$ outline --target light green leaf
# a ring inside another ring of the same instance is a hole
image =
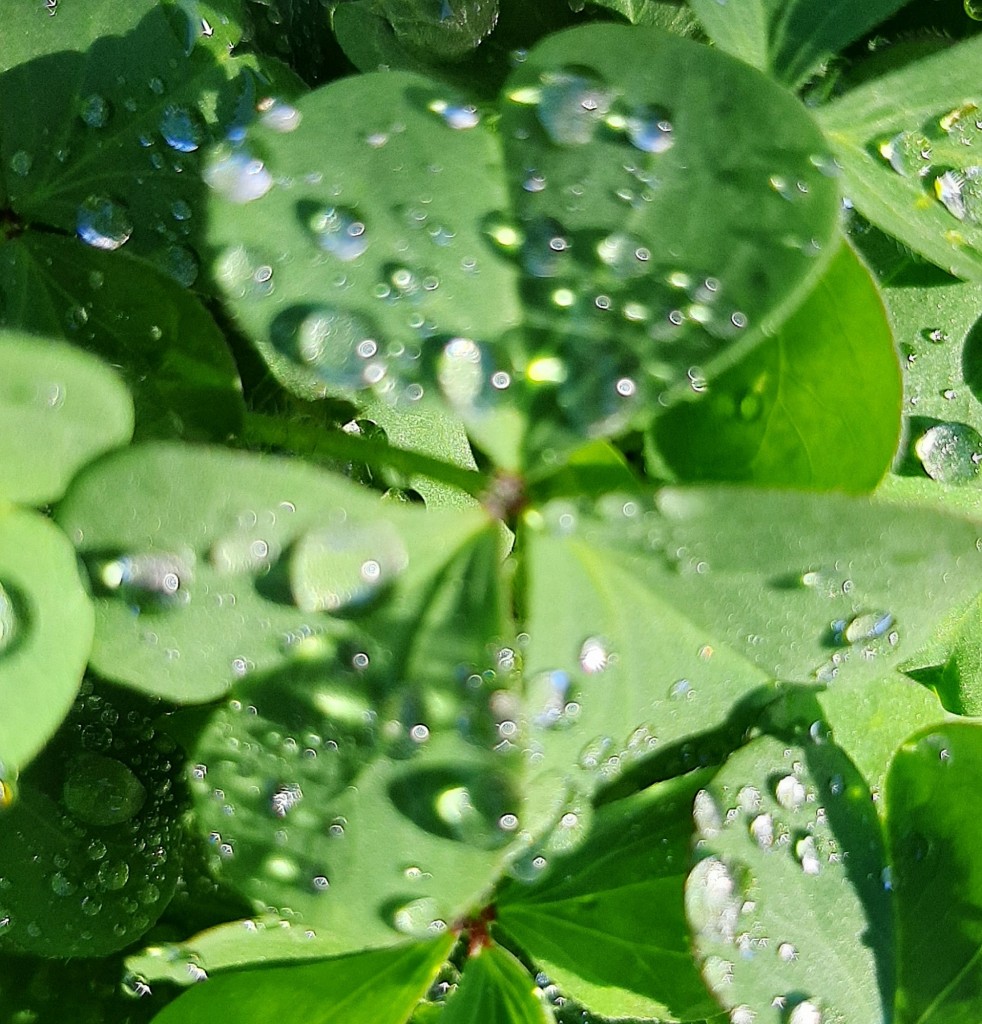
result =
[[[38,504],[60,497],[75,471],[97,455],[130,440],[133,428],[133,404],[128,392],[114,372],[102,362],[78,350],[56,342],[31,338],[17,333],[0,331],[0,364],[5,369],[0,385],[0,496],[19,503]]]
[[[479,538],[493,528],[483,511],[434,513],[396,506],[338,476],[292,460],[213,449],[161,444],[132,448],[101,461],[78,476],[58,511],[59,522],[74,537],[99,589],[93,665],[109,678],[181,703],[213,700],[245,673],[281,667],[303,649],[321,657],[349,627],[312,600],[303,611],[294,605],[286,575],[291,546],[305,533],[314,533],[344,561],[343,576],[337,577],[337,610],[381,597],[390,585],[407,595],[407,608],[395,613],[401,631],[412,630],[411,617],[431,583],[472,537]],[[138,504],[105,501],[113,493],[133,495]],[[380,570],[361,572],[370,561]]]
[[[958,625],[957,631],[952,638],[953,646],[944,667],[942,678],[945,696],[955,698],[957,706],[952,709],[966,715],[982,716],[982,594],[968,606]]]
[[[708,394],[671,410],[657,421],[654,429],[660,450],[679,479],[751,481],[759,485],[860,493],[873,489],[892,462],[899,438],[901,395],[900,371],[889,324],[876,285],[849,246],[844,245],[816,287],[778,331],[721,376],[708,382]]]
[[[180,286],[142,262],[118,253],[99,252],[76,241],[41,232],[30,232],[0,244],[0,326],[62,339],[96,354],[116,368],[130,389],[136,409],[136,434],[140,438],[182,435],[192,439],[224,439],[241,428],[243,402],[236,368],[217,325],[201,303]]]
[[[780,1024],[842,1019],[861,1024],[877,1024],[890,1017],[893,1003],[893,925],[889,895],[882,882],[887,859],[868,788],[850,761],[831,742],[799,746],[769,737],[755,740],[729,760],[694,803],[697,829],[696,863],[686,884],[686,906],[704,978],[734,1019]]]
[[[982,175],[971,143],[982,140],[982,129],[976,128],[982,97],[976,70],[982,57],[982,39],[976,37],[859,86],[816,113],[843,170],[844,192],[867,219],[954,275],[977,281],[982,279]]]
[[[691,5],[710,38],[720,47],[792,87],[800,86],[819,65],[889,17],[910,0],[868,0],[860,4],[849,0],[740,0],[728,3],[724,0],[691,0]]]
[[[0,701],[5,709],[0,719],[0,782],[12,779],[40,751],[67,713],[79,687],[92,641],[93,609],[79,576],[75,555],[66,537],[48,520],[32,512],[6,508],[0,509]]]
[[[898,990],[896,1020],[901,1024],[968,1024],[977,1019],[982,983],[978,967],[982,954],[982,890],[975,838],[980,812],[979,773],[982,769],[982,730],[978,723],[965,722],[934,726],[911,737],[895,758],[887,783],[887,810],[898,924]]]
[[[718,1013],[693,962],[682,897],[692,832],[692,799],[708,775],[704,773],[655,786],[644,792],[599,809],[582,844],[570,852],[551,857],[542,878],[531,885],[513,882],[496,899],[497,923],[565,994],[604,1017],[638,1017],[681,1020],[701,1019]]]
[[[265,1024],[271,1020],[301,1021],[305,1024],[331,1024],[342,1019],[348,1024],[405,1024],[450,950],[453,941],[450,935],[429,942],[406,945],[383,951],[366,952],[305,965],[270,967],[218,975],[188,991],[154,1018],[154,1024],[213,1024],[216,1018],[233,1020],[240,1024]]]
[[[16,949],[48,957],[100,957],[129,945],[149,929],[170,902],[181,870],[186,800],[177,799],[178,759],[174,741],[156,731],[151,720],[134,701],[103,698],[88,684],[58,733],[21,778],[17,799],[4,815],[0,832],[0,859],[4,866],[4,885],[0,893],[0,940]]]
[[[439,1019],[444,1024],[553,1024],[553,1015],[536,992],[534,980],[516,959],[506,950],[492,944],[483,948],[468,960],[456,991],[450,999]]]

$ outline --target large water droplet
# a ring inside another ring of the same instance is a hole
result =
[[[133,223],[124,205],[104,195],[91,195],[78,208],[76,220],[76,232],[81,240],[96,248],[110,251],[118,249],[127,242],[133,232]]]
[[[543,74],[536,109],[537,117],[551,140],[563,146],[589,143],[609,110],[614,96],[598,76],[588,70],[571,68]]]
[[[302,115],[295,107],[283,101],[271,98],[266,98],[257,105],[260,123],[266,128],[279,133],[288,133],[294,131],[301,123]]]
[[[982,224],[982,166],[970,166],[959,172],[951,170],[945,172],[935,179],[935,192],[938,198],[950,213],[959,220],[967,220],[977,224]]]
[[[316,213],[309,221],[309,226],[319,247],[345,262],[353,261],[363,254],[368,247],[369,242],[364,223],[355,211],[342,207],[328,207]]]
[[[90,824],[101,826],[116,825],[128,820],[138,813],[146,800],[146,790],[140,781],[126,765],[113,758],[89,752],[77,755],[70,764],[62,792],[65,805],[74,816]]]
[[[363,605],[368,602],[403,571],[408,563],[408,556],[401,538],[395,528],[386,522],[358,525],[342,522],[305,535],[297,544],[292,565],[292,582],[294,597],[299,607],[305,611],[325,611],[334,612]]]
[[[368,324],[358,316],[325,304],[285,315],[274,321],[271,336],[276,348],[305,367],[328,386],[358,390],[378,383],[385,374],[385,366],[378,356],[378,345]]]
[[[425,935],[444,930],[446,926],[440,917],[440,910],[437,901],[430,897],[424,897],[409,902],[398,908],[393,915],[393,925],[398,931],[411,935]],[[442,922],[443,928],[439,927]]]
[[[960,485],[976,480],[979,476],[982,459],[982,436],[972,427],[962,423],[940,423],[930,428],[915,442],[914,450],[928,475],[939,482]]]
[[[92,94],[82,100],[79,107],[79,114],[84,123],[91,128],[102,128],[107,125],[111,114],[111,108],[109,103],[102,95]]]
[[[11,171],[15,174],[21,177],[26,177],[30,172],[33,163],[33,159],[30,154],[23,150],[18,150],[11,156],[10,163]]]
[[[821,1012],[816,1005],[806,1000],[799,1003],[792,1009],[788,1019],[788,1024],[822,1024],[822,1016]]]
[[[172,104],[167,106],[162,113],[159,128],[162,137],[171,148],[182,153],[193,152],[199,148],[205,137],[205,129],[200,117],[196,112],[187,107]]]
[[[696,864],[689,877],[686,888],[693,922],[699,930],[715,938],[730,942],[734,941],[742,901],[735,881],[726,865],[717,857],[709,857]]]
[[[18,634],[20,627],[19,619],[13,598],[0,582],[0,655],[11,648]]]
[[[914,177],[927,175],[931,167],[932,147],[931,141],[921,132],[905,131],[894,136],[888,141],[881,144],[879,148],[880,154],[890,163],[891,167],[901,175]]]
[[[240,148],[224,145],[214,152],[203,170],[203,178],[208,186],[232,203],[243,204],[261,198],[273,187],[273,178],[263,162]]]
[[[188,594],[186,588],[192,576],[193,556],[168,553],[126,555],[105,564],[100,573],[102,583],[111,590],[121,589],[129,594],[150,596],[167,602],[187,600]]]
[[[647,107],[636,110],[624,119],[624,129],[630,141],[636,148],[649,153],[660,154],[671,148],[675,143],[674,127],[667,111],[656,107]]]
[[[447,125],[456,130],[466,130],[477,126],[480,122],[480,114],[474,105],[468,104],[449,103],[445,100],[439,99],[431,102],[428,106],[431,111],[441,116]]]
[[[797,810],[804,806],[807,794],[803,783],[793,775],[787,775],[780,779],[775,786],[775,795],[779,804],[787,810]]]
[[[468,338],[458,337],[450,340],[443,348],[437,362],[437,379],[442,392],[452,406],[464,415],[481,411],[496,391],[490,381],[495,372],[488,347]]]

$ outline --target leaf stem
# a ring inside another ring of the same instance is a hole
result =
[[[411,450],[401,448],[339,429],[331,430],[315,424],[284,420],[278,417],[256,412],[247,412],[244,424],[244,438],[248,444],[268,445],[285,449],[295,454],[359,462],[377,468],[390,468],[408,477],[423,476],[459,489],[479,500],[487,491],[490,481],[486,474]]]

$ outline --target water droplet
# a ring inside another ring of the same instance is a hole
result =
[[[773,818],[770,814],[765,813],[756,816],[751,822],[749,828],[750,833],[757,845],[764,849],[770,849],[773,845],[775,837],[775,830]]]
[[[586,639],[581,646],[578,658],[581,669],[588,674],[598,674],[603,672],[614,662],[614,656],[610,651],[607,642],[601,637],[593,636]]]
[[[118,249],[127,242],[133,231],[133,223],[124,205],[104,195],[91,195],[78,208],[76,220],[76,231],[79,238],[84,242],[96,248],[110,251]]]
[[[447,125],[456,130],[464,130],[476,127],[480,122],[480,115],[475,105],[450,103],[442,99],[438,99],[431,102],[428,106],[429,110],[441,116]]]
[[[436,900],[431,897],[424,897],[409,902],[397,909],[393,916],[393,924],[397,931],[410,935],[424,935],[433,931],[434,922],[439,920],[440,910]]]
[[[898,134],[880,145],[879,152],[890,164],[895,171],[904,176],[916,177],[925,175],[931,170],[932,142],[920,132],[906,131]]]
[[[822,1016],[820,1011],[816,1005],[811,1002],[806,1000],[797,1004],[792,1010],[788,1018],[788,1024],[822,1024]]]
[[[667,111],[661,108],[652,107],[638,109],[624,120],[624,129],[632,145],[645,152],[657,154],[663,153],[672,147],[675,141],[673,124]]]
[[[130,870],[128,865],[122,861],[115,862],[109,861],[103,861],[99,866],[97,873],[97,878],[102,888],[108,891],[117,891],[123,889],[129,880]]]
[[[33,159],[30,154],[23,150],[18,150],[12,156],[10,162],[10,166],[13,173],[21,177],[27,176],[30,172],[33,163]]]
[[[974,20],[978,21],[982,21],[982,0],[964,0],[964,9],[967,15]]]
[[[690,904],[691,916],[697,928],[715,938],[730,942],[735,938],[742,900],[737,890],[736,883],[728,868],[719,858],[709,857],[696,864],[689,877],[686,889]]]
[[[524,242],[521,249],[521,262],[524,270],[533,277],[542,278],[549,278],[558,276],[568,263],[571,244],[561,224],[552,218],[536,218],[527,224]]]
[[[855,616],[847,622],[841,632],[841,642],[848,644],[854,644],[876,639],[886,635],[895,622],[891,613],[883,611],[862,613]]]
[[[282,352],[300,363],[328,386],[346,389],[359,390],[380,382],[386,373],[385,364],[378,358],[379,348],[373,332],[366,321],[356,315],[325,305],[300,310],[295,314],[280,317],[274,322],[271,334],[274,345]]]
[[[788,774],[778,781],[775,788],[775,795],[779,804],[787,810],[798,810],[803,806],[806,800],[806,790],[801,781],[793,775]]]
[[[406,549],[396,529],[382,520],[374,524],[351,524],[343,522],[306,534],[298,543],[294,552],[291,582],[295,599],[301,610],[334,612],[367,604],[386,586],[392,583],[408,564]]]
[[[116,825],[128,820],[138,813],[146,799],[146,790],[140,781],[126,765],[116,759],[93,753],[83,753],[76,756],[69,766],[62,793],[66,807],[76,817],[90,824],[99,826]]]
[[[264,127],[279,133],[288,133],[294,131],[301,123],[302,115],[295,107],[283,101],[272,98],[264,98],[257,106],[260,115],[259,120]]]
[[[753,1024],[756,1019],[757,1015],[753,1009],[744,1003],[732,1009],[730,1013],[730,1024]]]
[[[578,145],[590,142],[610,108],[615,94],[594,74],[586,69],[568,68],[542,74],[542,86],[537,92],[536,115],[551,140],[559,145]]]
[[[0,582],[0,655],[10,648],[15,641],[20,629],[20,622],[14,598],[8,590]],[[0,774],[2,774],[2,764],[0,764]]]
[[[354,261],[365,252],[369,244],[364,223],[355,211],[342,207],[328,207],[315,214],[309,221],[310,229],[318,246],[344,262]]]
[[[196,112],[187,107],[171,104],[164,109],[159,125],[160,133],[166,143],[173,149],[182,153],[193,152],[199,148],[205,137],[205,129],[200,117]]]
[[[192,577],[193,556],[164,553],[156,554],[142,554],[123,556],[103,565],[100,575],[102,583],[110,590],[122,589],[128,593],[150,596],[166,601],[185,601],[190,597],[186,588]]]
[[[501,389],[493,386],[490,381],[498,370],[494,367],[489,347],[467,338],[458,337],[451,339],[443,348],[437,361],[437,380],[443,394],[450,404],[462,415],[472,415],[484,411]]]
[[[273,179],[262,160],[254,157],[240,148],[226,145],[214,151],[203,170],[202,175],[207,185],[230,202],[241,204],[256,200],[267,194],[273,186]]]
[[[700,837],[704,839],[711,838],[717,835],[723,826],[720,810],[714,798],[707,790],[701,789],[695,795],[693,806],[693,820]]]
[[[92,128],[104,128],[108,123],[111,113],[110,103],[103,96],[96,94],[91,94],[83,99],[80,104],[79,111],[80,117],[86,125]]]
[[[804,873],[808,875],[818,875],[821,869],[821,865],[814,837],[811,835],[807,835],[798,841],[795,846],[795,855]]]
[[[962,423],[939,423],[929,429],[915,442],[914,449],[928,476],[942,483],[960,485],[976,480],[979,476],[982,459],[982,436],[972,427]]]
[[[316,875],[312,880],[312,885],[315,892],[325,892],[329,889],[330,885],[328,878],[324,875]]]
[[[303,800],[303,791],[298,783],[288,783],[277,787],[270,799],[270,810],[275,817],[282,819],[287,817],[294,807]]]

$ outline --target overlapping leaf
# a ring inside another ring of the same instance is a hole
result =
[[[982,98],[977,77],[982,41],[977,38],[950,47],[908,66],[861,84],[817,113],[842,169],[844,192],[866,218],[951,274],[978,281],[982,276],[982,168],[972,146],[982,139],[979,126]]]
[[[694,815],[700,840],[696,848],[697,860],[686,885],[686,906],[704,978],[733,1019],[775,1024],[815,1022],[840,1016],[860,1024],[875,1024],[890,1016],[893,1002],[893,926],[889,895],[883,884],[886,856],[868,789],[851,762],[830,742],[800,748],[774,738],[762,738],[735,754],[696,800]]]
[[[131,398],[116,374],[100,361],[67,346],[10,332],[0,332],[0,362],[5,370],[0,385],[0,497],[25,504],[38,504],[60,497],[76,469],[100,453],[130,440],[133,426],[133,407]],[[38,450],[46,453],[39,461]]]
[[[468,961],[462,979],[439,1019],[444,1024],[547,1024],[552,1024],[554,1017],[535,989],[535,982],[514,956],[499,946],[491,945],[482,949]]]

